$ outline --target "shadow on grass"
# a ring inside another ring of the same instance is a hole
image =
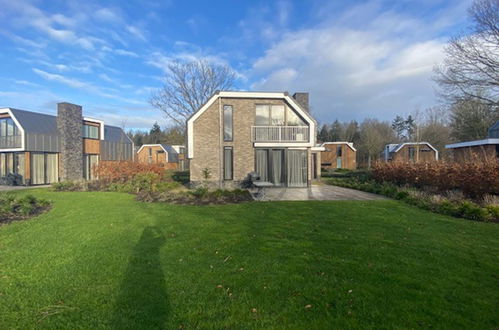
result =
[[[160,249],[166,240],[159,228],[155,226],[149,226],[144,229],[140,239],[135,247],[131,256],[129,262],[120,290],[115,309],[112,327],[116,329],[160,329],[164,328],[169,315],[169,305],[164,277],[160,261]]]

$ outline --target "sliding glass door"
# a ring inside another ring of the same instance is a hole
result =
[[[258,174],[261,181],[265,181],[273,183],[276,186],[303,187],[307,187],[307,151],[305,150],[268,149],[258,148],[255,152],[255,170]]]
[[[16,174],[20,176],[20,178],[15,180],[17,180],[17,184],[23,184],[25,175],[25,153],[0,153],[0,177],[4,177],[9,174]]]
[[[86,180],[94,180],[96,177],[94,172],[94,168],[98,163],[99,159],[99,155],[85,154],[83,157],[83,178]]]
[[[56,153],[31,153],[31,183],[35,185],[44,184],[48,184],[53,183],[58,181],[58,158]]]
[[[307,187],[307,150],[287,150],[287,185],[290,187]]]

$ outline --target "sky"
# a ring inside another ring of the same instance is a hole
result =
[[[224,1],[130,0],[126,1],[66,0],[0,0],[0,107],[10,107],[55,114],[57,102],[69,102],[82,105],[86,116],[102,119],[107,123],[132,129],[149,129],[155,121],[164,127],[170,124],[162,114],[148,103],[151,93],[160,88],[168,64],[175,60],[184,61],[200,58],[219,64],[229,65],[237,74],[235,90],[309,92],[312,115],[321,123],[372,118],[390,120],[397,114],[407,115],[416,110],[438,105],[435,83],[431,80],[434,66],[442,62],[444,46],[452,37],[465,32],[467,24],[467,9],[472,2],[462,0],[334,1],[314,0],[292,1],[246,1],[240,0]]]

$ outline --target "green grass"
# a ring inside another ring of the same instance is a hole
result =
[[[132,195],[117,193],[56,193],[34,189],[29,193],[54,201],[53,210],[34,219],[0,226],[0,329],[44,328],[48,329],[109,328],[121,329],[236,328],[316,329],[321,328],[441,328],[491,329],[499,327],[499,225],[462,220],[437,215],[394,201],[346,202],[281,202],[197,207],[135,202]]]

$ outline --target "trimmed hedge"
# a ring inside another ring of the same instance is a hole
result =
[[[382,195],[395,199],[403,201],[407,203],[433,212],[471,220],[499,222],[499,205],[490,205],[482,206],[469,200],[447,198],[442,195],[437,195],[429,193],[413,188],[400,187],[392,183],[386,182],[381,183],[373,180],[366,180],[364,181],[353,178],[330,178],[323,180],[329,184],[359,190]]]

